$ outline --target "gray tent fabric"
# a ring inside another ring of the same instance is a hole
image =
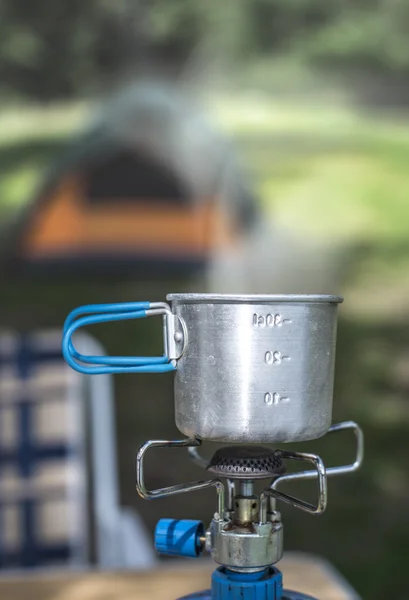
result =
[[[246,178],[235,158],[232,145],[211,123],[196,105],[194,100],[171,85],[147,80],[126,89],[106,102],[97,115],[87,137],[91,140],[96,137],[96,133],[118,147],[124,146],[136,152],[144,153],[176,175],[183,184],[192,202],[199,201],[203,198],[224,192],[227,205],[233,213],[249,215],[255,208],[255,197],[251,192]]]

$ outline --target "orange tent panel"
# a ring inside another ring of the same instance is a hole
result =
[[[234,228],[228,222],[217,202],[211,199],[190,205],[162,203],[140,199],[136,202],[124,199],[105,202],[101,204],[89,203],[84,196],[84,187],[80,177],[72,176],[64,180],[55,190],[54,194],[40,206],[30,222],[22,241],[21,252],[33,258],[78,254],[95,255],[102,251],[112,254],[149,253],[185,254],[199,256],[208,254],[215,245],[225,247],[234,244],[235,236]]]

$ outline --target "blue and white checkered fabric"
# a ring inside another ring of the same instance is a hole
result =
[[[12,334],[0,335],[0,569],[82,564],[86,561],[88,534],[85,522],[87,511],[85,441],[81,380],[63,361],[60,348],[60,335],[52,333],[35,333],[24,337]]]

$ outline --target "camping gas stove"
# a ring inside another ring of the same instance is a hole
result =
[[[155,532],[156,549],[162,554],[196,557],[206,550],[219,566],[213,573],[211,589],[192,596],[217,600],[228,600],[243,597],[249,600],[308,600],[308,595],[283,589],[282,574],[275,566],[283,555],[283,526],[277,500],[314,515],[321,515],[327,507],[327,477],[357,471],[363,460],[363,433],[353,421],[331,425],[337,310],[342,298],[326,295],[247,296],[176,294],[168,296],[169,303],[137,303],[85,306],[73,311],[66,320],[63,339],[63,353],[68,363],[78,371],[89,374],[125,372],[158,372],[175,371],[175,409],[177,426],[188,438],[172,441],[151,439],[139,449],[136,464],[136,485],[138,493],[147,500],[214,487],[217,493],[216,511],[207,530],[201,521],[160,519]],[[163,316],[165,349],[163,357],[102,357],[82,355],[74,348],[71,337],[78,328],[93,323],[154,316]],[[213,478],[152,490],[146,488],[144,462],[146,452],[152,448],[186,448],[191,458]],[[352,464],[326,468],[319,455],[280,449],[277,444],[304,441],[347,430],[353,432],[356,439],[356,458]],[[280,491],[283,483],[312,478],[317,481],[317,502],[313,504]],[[209,461],[198,452],[204,440],[228,444],[216,451]],[[289,461],[310,463],[309,469],[286,473]]]

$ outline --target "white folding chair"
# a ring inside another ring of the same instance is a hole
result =
[[[113,388],[110,376],[86,377],[71,370],[64,362],[61,353],[61,331],[40,331],[24,335],[11,333],[0,334],[0,569],[59,567],[76,568],[92,565],[92,553],[98,567],[103,569],[122,568],[150,568],[156,563],[153,546],[143,523],[136,513],[120,507],[116,463],[115,423],[113,404]],[[103,349],[90,335],[77,335],[76,344],[83,352],[104,353]],[[90,528],[90,514],[94,524]]]

